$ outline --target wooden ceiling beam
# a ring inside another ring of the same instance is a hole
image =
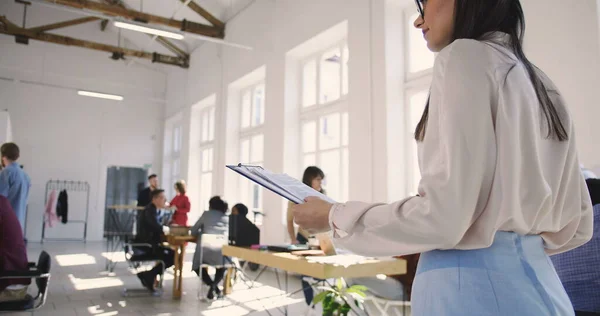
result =
[[[183,68],[189,68],[188,60],[177,56],[169,56],[160,54],[134,50],[100,43],[77,39],[70,37],[52,34],[43,32],[37,33],[31,31],[17,26],[9,21],[4,16],[0,16],[0,34],[3,34],[57,44],[69,46],[74,46],[112,53],[122,54],[123,56],[127,56],[151,60],[153,62],[162,63],[179,66]]]
[[[26,30],[36,33],[45,32],[45,31],[57,29],[76,25],[82,24],[94,21],[100,20],[99,18],[95,17],[85,17],[83,18],[76,19],[55,23],[41,26],[37,27],[29,28]]]
[[[120,17],[141,22],[151,23],[163,25],[179,29],[179,30],[205,36],[223,39],[224,37],[224,30],[216,27],[185,20],[181,21],[182,20],[171,19],[141,12],[109,4],[85,0],[42,0],[52,4],[56,4],[78,9],[85,9],[112,16]]]
[[[188,6],[189,8],[201,16],[209,22],[214,26],[220,29],[224,29],[225,28],[225,24],[195,2],[192,0],[193,1],[189,1]],[[179,0],[183,3],[185,3],[188,1],[186,0]]]
[[[180,57],[184,58],[189,60],[189,54],[177,46],[177,45],[165,38],[160,36],[157,36],[156,41],[159,43],[168,50]],[[110,5],[117,6],[122,7],[120,8],[128,9],[124,3],[122,1],[118,0],[104,0],[104,2]],[[153,37],[154,35],[147,34],[149,35],[147,36]]]

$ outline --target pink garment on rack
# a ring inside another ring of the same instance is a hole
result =
[[[45,209],[45,217],[46,227],[53,227],[53,224],[58,221],[58,218],[56,214],[56,202],[57,204],[56,191],[52,190],[48,198]]]

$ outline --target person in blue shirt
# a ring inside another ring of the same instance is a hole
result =
[[[30,186],[30,178],[17,162],[20,156],[20,148],[14,143],[10,142],[8,143],[4,143],[0,148],[0,152],[3,169],[0,173],[0,195],[5,196],[9,201],[19,221],[23,234],[25,231],[26,209]]]

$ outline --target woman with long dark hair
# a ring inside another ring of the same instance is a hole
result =
[[[287,228],[290,239],[292,244],[308,244],[309,233],[303,229],[299,228],[297,234],[294,227],[292,207],[295,204],[289,201],[288,205],[287,216]],[[312,188],[321,193],[325,193],[322,187],[322,181],[324,180],[325,176],[324,172],[319,168],[315,166],[310,166],[305,169],[302,180],[304,184]]]
[[[562,98],[553,83],[525,57],[522,45],[525,23],[520,0],[417,0],[417,6],[421,14],[415,22],[415,27],[421,29],[430,50],[439,53],[435,62],[429,100],[415,133],[422,177],[417,195],[391,204],[352,202],[332,205],[317,198],[308,198],[306,203],[295,207],[293,212],[297,224],[312,233],[332,229],[338,245],[357,253],[368,255],[399,255],[422,252],[412,294],[413,315],[573,315],[574,311],[547,255],[566,251],[586,243],[592,235],[592,208],[577,156],[573,123]]]
[[[288,201],[287,218],[287,229],[292,244],[307,244],[310,236],[309,232],[301,228],[298,229],[297,234],[295,231],[293,215],[292,208],[293,210],[294,203]],[[321,193],[326,194],[322,186],[322,181],[324,180],[325,176],[324,172],[319,168],[315,166],[309,166],[304,171],[302,179],[303,183],[308,186]],[[313,300],[314,292],[310,284],[306,280],[302,279],[301,281],[306,304],[310,306]]]

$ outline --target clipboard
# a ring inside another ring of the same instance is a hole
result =
[[[226,167],[245,177],[255,183],[292,202],[298,204],[304,203],[304,198],[311,196],[319,197],[320,198],[331,203],[336,203],[335,201],[323,194],[306,185],[297,179],[291,177],[286,174],[277,174],[269,171],[259,166],[245,165],[241,164],[235,165],[227,165]]]

